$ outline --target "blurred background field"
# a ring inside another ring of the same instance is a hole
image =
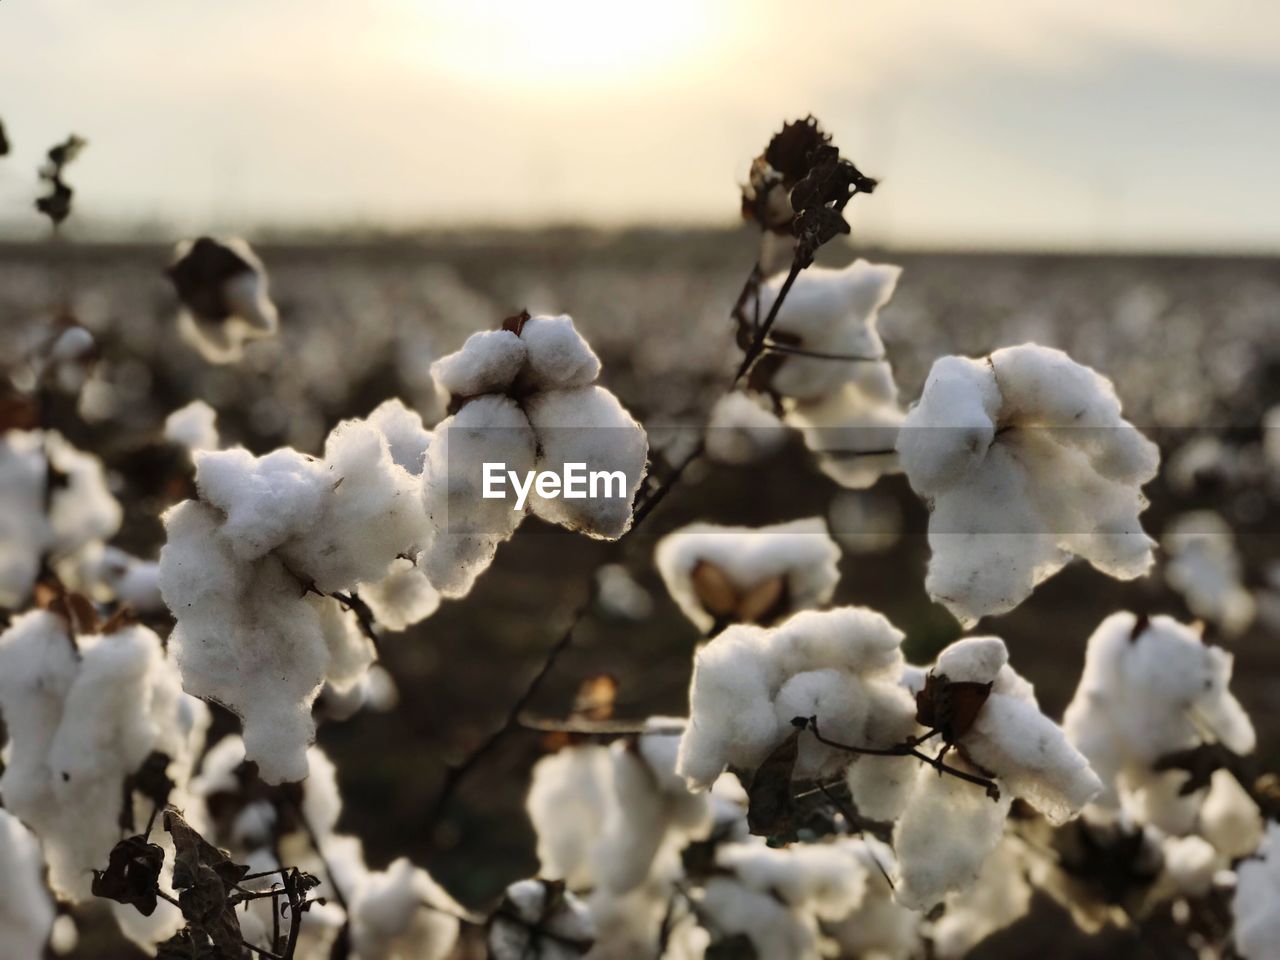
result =
[[[261,452],[285,443],[313,453],[337,420],[365,414],[384,398],[402,396],[432,421],[442,415],[426,377],[431,360],[518,310],[569,312],[603,358],[603,380],[649,429],[655,443],[690,443],[737,356],[728,313],[755,250],[745,230],[566,230],[449,232],[378,244],[259,244],[281,312],[280,338],[251,344],[240,366],[211,367],[176,335],[174,297],[162,273],[168,251],[154,245],[16,244],[0,247],[0,364],[15,357],[65,296],[103,353],[78,410],[59,410],[58,426],[120,473],[138,472],[137,445],[158,432],[166,413],[198,397],[217,409],[224,440]],[[848,541],[837,602],[870,604],[908,632],[908,654],[923,662],[961,630],[923,591],[926,511],[899,476],[886,478],[869,494],[846,494],[821,474],[796,438],[778,454],[750,467],[703,466],[691,472],[637,536],[611,546],[530,521],[506,546],[470,596],[444,606],[418,628],[382,640],[381,657],[401,692],[396,708],[321,726],[320,742],[334,756],[346,805],[340,828],[361,835],[373,866],[404,854],[425,865],[461,899],[479,905],[536,868],[532,835],[522,809],[529,768],[540,750],[538,734],[516,733],[467,782],[434,836],[424,826],[445,765],[492,730],[560,632],[602,561],[624,562],[653,599],[650,615],[637,622],[596,610],[586,621],[535,704],[535,713],[562,717],[582,679],[606,671],[620,679],[619,715],[682,714],[696,632],[666,596],[650,562],[655,539],[690,520],[753,525],[837,512],[834,529]],[[1270,258],[856,252],[902,265],[906,270],[880,325],[907,400],[915,396],[932,359],[951,351],[975,354],[1027,339],[1061,347],[1113,379],[1129,417],[1161,443],[1167,466],[1152,488],[1146,527],[1157,538],[1173,515],[1209,506],[1229,520],[1246,563],[1246,584],[1259,590],[1263,612],[1249,632],[1222,642],[1238,655],[1234,688],[1258,725],[1264,765],[1280,764],[1280,585],[1266,585],[1267,568],[1280,557],[1280,488],[1261,460],[1262,414],[1280,401],[1280,262]],[[1076,563],[1011,614],[982,624],[1007,639],[1017,668],[1032,680],[1048,713],[1059,716],[1078,678],[1086,636],[1107,613],[1121,607],[1189,615],[1159,574],[1124,585]],[[164,537],[156,515],[164,496],[127,499],[122,546],[153,557]],[[1074,956],[1050,910],[1020,934],[1012,954],[1003,935],[982,949],[1017,957],[1033,941],[1045,956]],[[903,536],[876,550],[878,521],[900,517]],[[81,956],[116,956],[90,929]],[[850,247],[830,253],[833,263],[854,255]]]

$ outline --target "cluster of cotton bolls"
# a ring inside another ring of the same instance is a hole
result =
[[[878,314],[892,296],[901,271],[899,267],[858,260],[843,269],[811,268],[799,274],[780,305],[762,356],[748,377],[748,390],[772,399],[773,411],[766,410],[751,399],[732,394],[717,405],[710,422],[706,446],[713,457],[725,462],[752,462],[781,443],[779,421],[800,431],[808,448],[814,452],[823,471],[843,486],[861,488],[872,485],[879,477],[897,468],[894,444],[903,415],[898,399],[898,389],[877,326]],[[761,283],[753,309],[766,317],[781,294],[786,274],[779,274]]]
[[[175,249],[168,273],[182,305],[179,315],[179,329],[183,336],[207,360],[214,363],[233,363],[241,359],[246,341],[274,335],[278,328],[278,312],[268,293],[268,279],[262,263],[246,242],[238,238],[219,240],[201,236],[197,240],[181,242]]]
[[[505,322],[502,329],[473,334],[459,350],[433,363],[432,373],[441,390],[449,396],[452,414],[437,426],[425,467],[428,515],[448,536],[437,537],[422,560],[433,581],[447,597],[467,593],[477,573],[487,567],[499,544],[511,536],[529,511],[541,519],[599,538],[617,539],[630,527],[634,497],[645,474],[648,449],[645,433],[609,391],[596,384],[601,362],[567,317],[521,315]],[[483,498],[484,463],[503,464],[502,476],[565,475],[565,464],[583,464],[588,472],[622,473],[622,491],[589,490],[587,496],[572,498],[544,489],[541,484],[527,492],[527,501],[521,504],[510,490],[502,497]]]
[[[1242,561],[1236,551],[1231,527],[1214,511],[1197,511],[1177,516],[1167,525],[1161,541],[1168,558],[1163,572],[1169,585],[1183,596],[1191,612],[1218,625],[1227,636],[1234,636],[1246,629],[1255,617],[1256,605],[1253,595],[1242,583]]]
[[[299,780],[307,775],[306,748],[315,731],[310,706],[326,682],[341,692],[359,683],[376,654],[355,615],[330,594],[363,588],[375,616],[400,627],[434,611],[436,599],[430,584],[410,563],[434,533],[423,509],[421,463],[431,439],[420,420],[396,401],[388,401],[366,420],[340,423],[327,438],[323,461],[285,448],[258,458],[240,448],[194,453],[199,500],[186,501],[165,514],[167,540],[160,559],[160,588],[177,622],[170,640],[188,692],[222,703],[242,717],[248,752],[268,781]]]
[[[934,363],[920,399],[907,414],[897,444],[902,466],[913,489],[930,504],[929,541],[932,555],[925,587],[967,626],[984,616],[1010,611],[1076,555],[1113,577],[1130,580],[1144,574],[1152,564],[1152,544],[1138,520],[1147,503],[1140,488],[1157,474],[1158,449],[1122,417],[1120,403],[1109,380],[1057,350],[1026,344],[998,350],[986,358],[945,357]]]
[[[108,488],[106,475],[98,458],[78,450],[56,432],[11,430],[0,436],[0,607],[21,608],[29,596],[44,562],[61,568],[76,568],[84,551],[100,550],[103,542],[119,531],[123,509]]]
[[[707,791],[692,792],[675,768],[681,722],[651,717],[643,733],[605,745],[577,743],[541,759],[534,769],[527,807],[537,835],[542,880],[562,884],[567,896],[578,896],[593,945],[561,954],[553,942],[529,955],[539,957],[584,956],[591,960],[622,960],[640,955],[693,960],[728,938],[745,937],[759,957],[816,960],[834,944],[858,941],[891,957],[911,957],[920,946],[919,915],[893,903],[884,871],[892,867],[894,855],[882,844],[842,834],[820,843],[773,848],[747,831],[747,797],[736,776],[722,773]]]
[[[822,518],[814,517],[757,528],[731,527],[695,522],[664,537],[655,548],[655,563],[670,594],[687,617],[704,632],[713,632],[733,623],[772,624],[799,610],[823,606],[830,600],[839,578],[839,550],[828,534]]]
[[[75,903],[89,898],[94,869],[105,869],[113,846],[126,834],[125,823],[140,826],[151,818],[157,799],[126,787],[154,757],[172,785],[168,799],[181,803],[208,724],[207,706],[182,691],[177,670],[154,633],[142,626],[123,626],[104,633],[77,634],[66,616],[51,611],[33,610],[18,617],[0,637],[0,704],[9,736],[0,791],[5,810],[21,820],[39,838],[52,890],[60,898]],[[130,907],[116,906],[116,915],[125,933],[142,944],[152,944],[174,933],[182,922],[175,908],[163,903],[151,917],[143,917]]]

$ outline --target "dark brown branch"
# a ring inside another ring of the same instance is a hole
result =
[[[799,275],[805,266],[797,256],[793,261],[787,276],[764,321],[755,332],[755,336],[745,352],[743,359],[733,379],[732,386],[736,386],[750,370],[763,351],[767,337],[783,303]]]
[[[830,747],[861,755],[884,756],[912,756],[938,771],[984,788],[988,796],[994,801],[1000,799],[1000,790],[995,780],[965,771],[947,764],[941,759],[942,753],[937,756],[931,756],[918,749],[918,744],[938,733],[934,730],[922,738],[913,738],[888,748],[878,748],[853,746],[828,739],[821,734],[816,717],[809,717],[806,722],[803,718],[796,718],[795,725],[807,727],[819,742]]]
[[[520,719],[561,656],[571,645],[574,633],[590,607],[590,598],[574,612],[568,626],[548,651],[534,675],[508,711],[502,724],[458,763],[448,765],[440,792],[427,818],[426,825],[429,836],[433,834],[454,794],[473,769],[511,733],[521,726]]]

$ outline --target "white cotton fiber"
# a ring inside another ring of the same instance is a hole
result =
[[[771,455],[781,448],[787,439],[786,426],[773,412],[765,408],[759,400],[744,391],[730,391],[717,400],[710,411],[705,437],[707,456],[714,461],[735,466],[751,464]]]
[[[519,335],[527,353],[526,364],[517,387],[526,392],[536,392],[589,386],[596,380],[601,370],[600,361],[584,338],[578,334],[570,317],[562,315],[554,317],[541,316],[528,319],[523,325]]]
[[[165,420],[163,434],[165,440],[190,451],[205,450],[217,450],[220,444],[216,411],[202,400],[197,399],[169,414]]]
[[[489,923],[487,940],[490,960],[578,960],[590,947],[595,935],[595,927],[586,905],[570,892],[558,891],[542,880],[530,879],[516,882],[506,889],[503,904]]]
[[[525,409],[539,442],[537,469],[565,476],[566,463],[584,464],[588,477],[597,473],[621,473],[617,481],[603,481],[583,499],[540,497],[536,488],[529,498],[529,506],[536,515],[548,521],[598,538],[617,539],[630,527],[633,499],[645,475],[648,451],[645,432],[611,393],[595,385],[575,389],[550,391],[534,395],[525,402]]]
[[[1129,580],[1146,572],[1152,562],[1151,545],[1138,520],[1147,503],[1140,490],[1156,473],[1159,451],[1123,418],[1111,382],[1057,350],[1029,344],[998,350],[983,361],[948,356],[934,363],[921,397],[906,416],[896,448],[913,489],[929,502],[931,559],[926,586],[933,597],[943,603],[967,626],[982,616],[1009,611],[1076,554],[1111,576]]]
[[[457,940],[459,923],[455,915],[461,911],[454,901],[424,870],[415,867],[404,857],[393,862],[386,870],[365,875],[356,891],[349,897],[351,944],[359,960],[441,960],[450,955]]]
[[[1252,623],[1256,610],[1255,598],[1242,582],[1242,562],[1236,550],[1231,528],[1221,516],[1211,511],[1196,511],[1175,517],[1168,525],[1162,538],[1162,545],[1169,559],[1165,567],[1165,580],[1183,596],[1191,613],[1216,623],[1227,635],[1238,635]]]
[[[427,618],[439,607],[440,596],[422,569],[409,559],[399,558],[394,560],[386,576],[379,580],[361,584],[358,595],[369,607],[378,625],[392,631],[402,630]]]
[[[1243,861],[1237,868],[1237,882],[1232,906],[1235,922],[1233,936],[1235,947],[1245,960],[1269,960],[1274,954],[1275,945],[1280,942],[1280,911],[1275,910],[1280,898],[1280,824],[1273,823],[1268,826],[1266,835],[1254,858]]]
[[[396,464],[413,476],[422,474],[425,455],[432,438],[431,432],[425,428],[422,418],[417,412],[408,408],[398,399],[391,399],[380,404],[368,417],[366,422],[385,437],[392,458]]]
[[[779,577],[786,583],[780,608],[771,614],[775,620],[795,611],[820,606],[830,600],[839,578],[839,550],[830,537],[820,516],[757,528],[720,526],[706,523],[692,524],[665,536],[655,548],[655,562],[669,592],[685,614],[704,632],[714,624],[718,611],[709,610],[695,582],[695,573],[704,563],[714,568],[734,595],[739,612],[751,593]]]
[[[527,359],[527,351],[522,339],[508,330],[478,331],[469,337],[461,349],[434,362],[431,368],[432,374],[439,386],[450,395],[456,397],[470,397],[506,391],[512,384]]]
[[[54,905],[44,884],[44,866],[38,840],[12,813],[0,808],[0,941],[10,957],[41,957],[50,938],[55,916]]]

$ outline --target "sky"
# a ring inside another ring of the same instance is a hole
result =
[[[160,232],[433,228],[482,224],[727,224],[737,216],[737,182],[783,119],[815,113],[849,158],[884,183],[874,196],[857,200],[853,223],[861,240],[891,246],[1280,251],[1280,3],[1237,0],[820,0],[803,4],[756,0],[116,0],[5,0],[0,6],[0,114],[15,150],[0,162],[0,236],[30,228],[35,169],[46,147],[74,130],[91,144],[67,176],[78,192],[75,222],[80,230]]]

